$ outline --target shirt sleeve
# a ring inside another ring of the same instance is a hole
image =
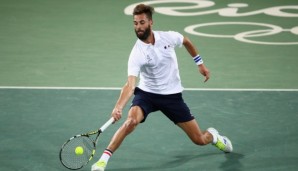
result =
[[[170,37],[171,37],[173,42],[176,48],[177,47],[182,47],[183,43],[184,36],[178,32],[173,31],[169,31]]]
[[[136,45],[135,45],[132,50],[129,57],[128,64],[128,76],[134,76],[138,77],[140,72],[140,67],[141,69],[140,62],[138,60],[138,51]]]

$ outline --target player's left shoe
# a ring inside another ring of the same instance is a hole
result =
[[[92,165],[91,171],[104,171],[106,167],[107,163],[104,161],[98,160],[100,161],[98,161]]]
[[[233,151],[233,147],[231,141],[225,136],[221,136],[216,129],[212,128],[208,128],[207,131],[209,132],[214,136],[212,137],[217,139],[217,142],[214,144],[213,145],[217,147],[219,149],[227,153],[229,153]]]

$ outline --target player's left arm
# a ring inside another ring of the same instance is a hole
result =
[[[189,38],[185,37],[183,39],[183,44],[186,49],[190,55],[194,58],[195,57],[199,54],[198,50],[196,49],[194,45],[190,40]],[[208,81],[210,77],[210,73],[207,67],[202,63],[203,64],[199,64],[198,67],[199,71],[205,78],[204,82]]]

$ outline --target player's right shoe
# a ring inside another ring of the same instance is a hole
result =
[[[217,130],[213,128],[208,128],[207,131],[211,133],[214,136],[212,137],[217,139],[217,142],[212,144],[215,146],[219,149],[227,153],[231,152],[233,151],[233,147],[231,141],[225,136],[223,136],[219,135],[219,134]]]
[[[104,161],[98,160],[100,161],[98,161],[92,165],[91,171],[104,171],[106,167],[107,163]]]

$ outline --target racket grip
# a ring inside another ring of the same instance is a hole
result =
[[[101,132],[105,132],[103,131],[108,127],[115,121],[113,117],[111,117],[100,129]]]

